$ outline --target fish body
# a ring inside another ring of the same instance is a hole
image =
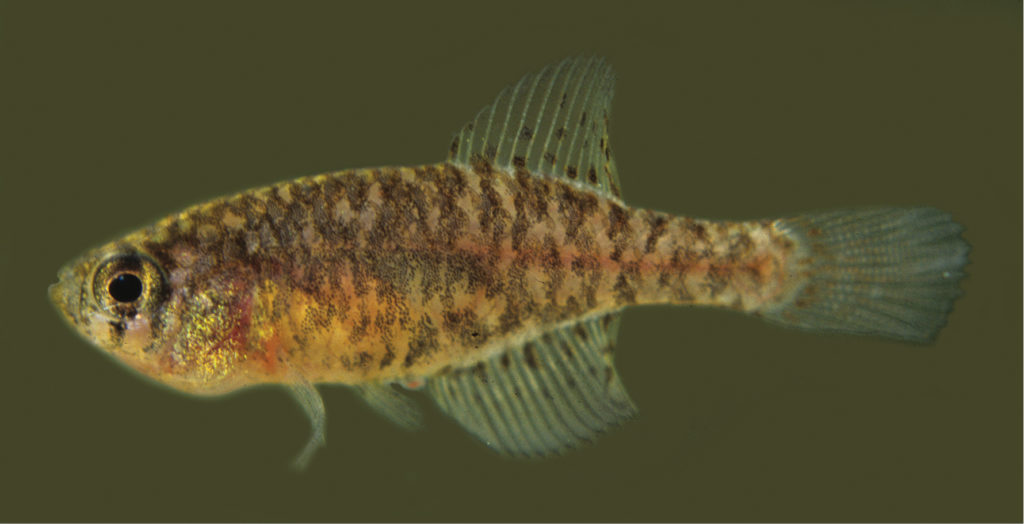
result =
[[[403,426],[416,426],[418,411],[391,385],[426,386],[441,408],[496,450],[520,456],[562,452],[631,417],[635,409],[615,371],[612,352],[621,309],[642,303],[725,307],[803,329],[879,335],[914,341],[928,340],[945,323],[969,249],[947,214],[928,208],[885,208],[744,222],[693,219],[625,205],[607,136],[613,75],[602,59],[570,59],[525,78],[505,91],[454,137],[446,162],[423,166],[350,170],[302,178],[200,204],[90,252],[62,269],[50,296],[67,320],[87,339],[145,375],[187,393],[218,394],[258,384],[288,385],[312,418],[315,434],[301,460],[323,441],[324,410],[314,384],[333,383],[352,385],[369,404]]]

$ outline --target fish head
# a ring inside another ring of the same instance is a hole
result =
[[[174,267],[174,260],[147,253],[142,243],[121,240],[95,249],[72,261],[59,270],[57,282],[49,287],[50,299],[66,322],[82,337],[123,364],[149,378],[180,391],[196,394],[219,394],[239,388],[239,371],[246,356],[242,334],[248,323],[248,312],[237,309],[238,302],[231,293],[223,294],[221,289],[194,289],[194,283],[211,277],[207,273],[185,280],[175,274],[188,271]]]

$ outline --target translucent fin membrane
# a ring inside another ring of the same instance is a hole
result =
[[[326,443],[325,433],[326,427],[326,414],[322,399],[315,387],[302,377],[297,374],[292,374],[296,382],[288,385],[289,390],[310,419],[312,433],[305,447],[298,457],[294,460],[292,465],[294,469],[302,470],[306,468],[314,453]]]
[[[400,427],[409,430],[415,430],[420,428],[422,424],[422,413],[413,401],[397,390],[390,384],[366,384],[355,387],[356,391],[371,408]]]
[[[769,320],[802,329],[872,335],[921,342],[930,341],[945,324],[955,298],[962,294],[957,283],[963,277],[969,246],[961,236],[962,227],[951,219],[949,214],[933,208],[881,208],[807,215],[776,221],[776,227],[787,232],[797,241],[796,268],[791,276],[794,288],[787,299],[760,312]]]
[[[440,407],[490,447],[500,452],[517,456],[541,456],[560,453],[591,440],[611,426],[619,424],[635,414],[635,408],[613,367],[610,350],[618,313],[557,329],[469,368],[460,369],[429,381],[428,388]]]
[[[528,173],[566,179],[591,188],[602,195],[621,197],[620,185],[610,145],[609,122],[614,85],[614,75],[611,68],[603,59],[595,57],[575,57],[547,67],[536,73],[526,75],[515,84],[505,88],[493,103],[484,108],[456,134],[449,149],[449,161],[469,168],[480,162],[491,164],[509,172],[524,168]]]

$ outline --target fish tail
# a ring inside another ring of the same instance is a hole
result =
[[[953,302],[961,293],[958,283],[963,276],[970,245],[960,236],[963,229],[946,211],[923,208],[884,208],[805,215],[776,221],[775,226],[796,242],[793,261],[788,266],[788,286],[781,299],[762,309],[759,314],[773,322],[801,329],[871,335],[917,342],[930,342],[945,324]]]

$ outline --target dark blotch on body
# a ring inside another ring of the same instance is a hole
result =
[[[418,360],[435,352],[439,349],[438,330],[433,324],[428,316],[424,315],[421,319],[419,324],[414,331],[410,339],[408,351],[404,360],[404,364],[407,368],[411,366]]]

